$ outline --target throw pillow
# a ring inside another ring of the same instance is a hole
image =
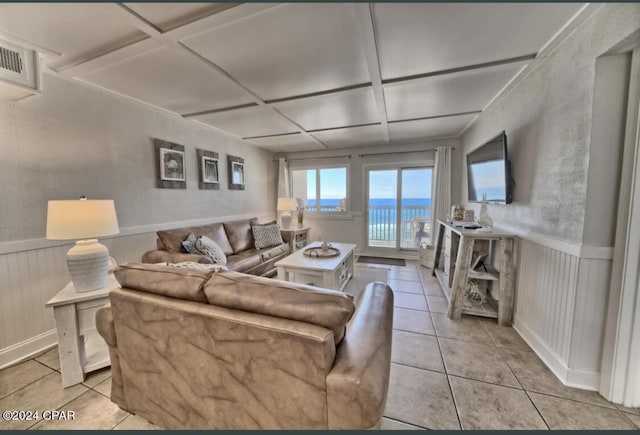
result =
[[[185,252],[192,254],[202,255],[203,253],[199,250],[196,247],[197,238],[193,232],[191,232],[185,240],[181,242],[182,247]]]
[[[275,221],[264,224],[253,224],[251,227],[255,242],[255,248],[258,249],[266,248],[280,245],[284,243],[281,235],[280,228]]]
[[[204,255],[208,257],[215,263],[224,265],[228,262],[225,254],[221,247],[213,240],[206,236],[202,236],[197,239],[196,244],[196,248]]]

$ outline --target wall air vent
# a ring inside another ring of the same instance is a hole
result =
[[[17,100],[36,94],[41,93],[41,75],[40,56],[35,50],[29,49],[0,39],[0,99]]]

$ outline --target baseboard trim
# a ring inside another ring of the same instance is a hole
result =
[[[564,385],[585,390],[599,391],[600,372],[595,372],[578,370],[569,368],[566,362],[545,344],[544,342],[531,328],[515,319],[513,327],[552,372]]]
[[[11,346],[0,350],[0,370],[13,365],[51,348],[57,344],[57,333],[55,328],[46,332],[19,343],[15,344]]]

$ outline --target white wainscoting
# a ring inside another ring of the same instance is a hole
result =
[[[54,318],[52,309],[45,307],[46,302],[52,297],[70,280],[66,264],[66,253],[72,244],[63,244],[42,239],[0,243],[0,369],[9,366],[55,345],[57,341]],[[252,217],[257,215],[262,222],[274,218],[273,214],[254,214],[248,214],[178,222],[121,229],[121,235],[100,241],[108,246],[111,255],[120,263],[140,261],[142,254],[148,250],[155,248],[156,230],[205,224],[215,221],[227,221]]]
[[[612,247],[588,247],[539,236],[522,235],[519,241],[518,272],[514,318],[514,327],[563,383],[569,386],[592,390],[599,390],[600,367],[613,251]]]

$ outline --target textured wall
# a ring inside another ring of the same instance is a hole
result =
[[[524,80],[512,88],[485,112],[463,136],[465,155],[502,130],[506,130],[508,137],[508,148],[515,180],[514,203],[510,205],[491,205],[488,210],[496,223],[517,226],[523,231],[542,234],[578,243],[582,242],[586,204],[588,171],[590,167],[590,139],[594,91],[596,58],[606,53],[640,27],[640,4],[607,4],[600,9],[542,61]],[[462,187],[462,198],[467,198],[466,177]]]
[[[184,221],[194,222],[216,221],[250,215],[265,219],[275,214],[276,167],[271,153],[223,136],[208,128],[156,109],[45,73],[43,95],[16,102],[0,101],[0,368],[56,343],[52,308],[45,308],[45,303],[69,281],[64,255],[70,245],[56,246],[44,241],[48,199],[74,199],[84,194],[91,198],[111,198],[115,201],[122,235],[104,240],[112,256],[120,263],[140,260],[142,253],[155,247],[155,230],[179,225]],[[156,171],[152,137],[185,145],[187,169],[187,189],[159,189],[155,187]],[[217,151],[221,158],[220,173],[222,186],[220,191],[198,190],[196,147]],[[244,157],[246,166],[246,191],[229,191],[227,187],[226,154]]]
[[[49,74],[44,74],[44,94],[17,102],[0,101],[0,242],[45,237],[47,200],[52,199],[74,199],[82,195],[92,198],[114,198],[121,229],[160,223],[248,213],[275,212],[275,185],[276,169],[271,153],[226,137],[208,128],[130,100],[111,95]],[[187,189],[159,189],[155,187],[156,176],[153,137],[185,145],[187,169]],[[220,191],[198,190],[197,147],[220,153],[220,175],[223,182]],[[226,158],[228,154],[244,157],[246,166],[246,191],[228,191]]]

